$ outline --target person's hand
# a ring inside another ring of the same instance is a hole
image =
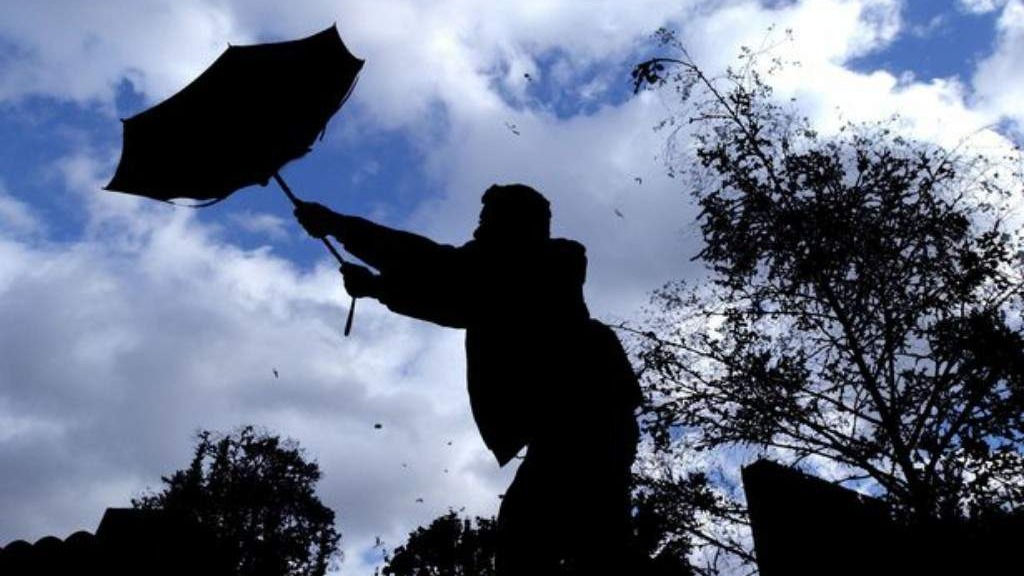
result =
[[[341,266],[340,270],[343,276],[345,289],[349,295],[355,298],[372,297],[376,295],[378,282],[378,277],[370,270],[363,266],[346,262]]]
[[[310,236],[317,238],[323,238],[335,231],[338,214],[318,203],[299,201],[294,211],[295,216]]]

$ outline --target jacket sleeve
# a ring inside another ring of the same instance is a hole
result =
[[[439,244],[437,250],[421,253],[420,258],[381,272],[379,284],[378,300],[396,313],[453,328],[467,328],[468,289],[464,259],[457,248]]]
[[[449,327],[464,328],[466,323],[464,292],[466,288],[465,260],[456,247],[437,243],[423,236],[390,228],[353,216],[343,216],[342,225],[336,236],[349,252],[379,271],[376,298],[394,312]]]
[[[339,229],[335,236],[344,246],[346,250],[382,273],[404,268],[414,263],[435,258],[445,251],[455,249],[450,246],[439,244],[423,236],[383,226],[359,217],[342,215]]]

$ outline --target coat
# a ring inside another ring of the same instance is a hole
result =
[[[633,421],[633,412],[641,401],[639,385],[617,337],[606,325],[591,319],[582,294],[587,264],[584,246],[572,240],[556,239],[506,245],[474,240],[459,247],[437,243],[419,235],[388,228],[357,217],[346,216],[338,238],[348,251],[379,271],[376,298],[394,312],[466,331],[467,385],[474,419],[485,444],[503,466],[528,444],[569,442],[585,452],[588,438],[584,431],[615,419]],[[623,442],[635,448],[635,438]]]

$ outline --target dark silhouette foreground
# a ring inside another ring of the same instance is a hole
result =
[[[1019,563],[1018,541],[1024,532],[1024,515],[1019,513],[992,515],[967,521],[941,520],[919,521],[899,519],[889,504],[770,461],[760,460],[742,469],[743,481],[748,503],[759,574],[763,576],[859,575],[948,574],[953,575],[1014,573]]]
[[[227,576],[234,574],[227,557],[210,532],[187,517],[164,511],[108,508],[94,535],[85,531],[79,531],[62,540],[53,536],[43,538],[32,544],[20,539],[0,548],[0,573],[4,576],[88,575],[107,576],[132,576],[138,574],[162,575]]]
[[[629,543],[630,473],[639,434],[634,413],[641,400],[638,382],[614,332],[590,317],[582,292],[586,269],[585,247],[575,241],[550,238],[549,202],[531,187],[516,185],[490,187],[483,197],[483,207],[474,239],[460,247],[439,244],[419,235],[394,230],[357,217],[337,214],[316,203],[301,203],[295,213],[312,237],[332,236],[377,272],[349,263],[342,267],[347,291],[354,297],[373,297],[397,313],[466,331],[467,379],[473,415],[484,441],[503,467],[527,445],[528,452],[502,502],[498,522],[497,569],[502,576],[625,570],[631,553]]]

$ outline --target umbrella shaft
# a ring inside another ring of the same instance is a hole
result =
[[[334,257],[335,257],[339,264],[345,264],[345,260],[329,240],[325,237],[321,239],[324,244]]]
[[[279,174],[275,172],[273,177],[285,194],[291,200],[294,205],[298,206],[300,201],[293,193],[290,188],[287,184]]]
[[[296,207],[299,205],[300,200],[296,197],[287,184],[279,174],[275,173],[273,176],[275,180],[286,195]],[[350,304],[346,320],[344,331],[344,336],[349,336],[352,328],[356,298],[353,297]],[[320,239],[340,265],[345,265],[345,260],[329,240],[325,237]]]
[[[276,172],[273,177],[282,190],[295,206],[297,207],[300,201],[280,175]],[[321,240],[326,247],[334,257],[335,257],[339,264],[345,264],[345,260],[329,240],[325,237],[321,238]]]

